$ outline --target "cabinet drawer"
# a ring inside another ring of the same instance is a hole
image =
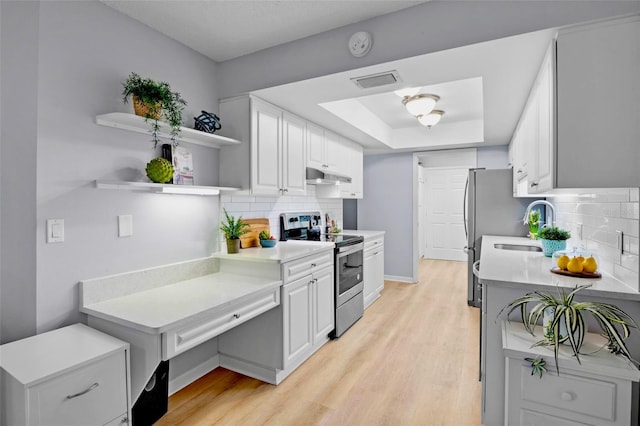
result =
[[[236,304],[184,326],[164,333],[162,337],[162,359],[167,360],[210,339],[279,305],[280,301],[280,288],[278,287],[269,291],[254,295],[249,299],[241,303]]]
[[[384,236],[379,236],[381,237],[376,237],[375,239],[369,240],[365,240],[364,245],[364,250],[367,251],[367,250],[382,247],[384,246]]]
[[[534,426],[547,426],[551,425],[556,426],[586,426],[586,423],[581,423],[544,414],[522,409],[520,412],[520,416],[519,425]]]
[[[520,366],[520,391],[522,400],[554,407],[566,411],[594,417],[609,421],[615,421],[616,393],[616,383],[603,381],[583,377],[574,376],[561,371],[560,377],[549,371],[540,379],[536,375],[531,376],[531,366]]]
[[[283,264],[283,279],[284,283],[291,282],[305,275],[318,271],[323,268],[329,266],[333,266],[334,253],[332,249],[321,254],[308,256],[301,259]]]
[[[30,400],[30,425],[54,425],[75,426],[104,425],[127,410],[126,359],[125,352],[122,351],[35,386],[29,390]]]

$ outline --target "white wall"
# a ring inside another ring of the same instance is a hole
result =
[[[483,1],[467,0],[429,2],[397,12],[350,25],[221,63],[219,71],[219,88],[221,97],[225,98],[255,90],[429,53],[519,34],[611,16],[640,11],[640,1]],[[369,54],[362,58],[354,58],[348,53],[347,44],[351,33],[367,30],[373,35],[373,47]]]
[[[582,189],[570,192],[580,195],[552,197],[546,198],[554,204],[558,213],[557,224],[570,231],[573,237],[567,242],[567,248],[580,247],[595,251],[600,259],[599,268],[611,274],[636,289],[640,291],[639,269],[640,265],[639,248],[640,235],[639,188],[623,189],[617,189]],[[617,246],[617,240],[616,229],[624,232],[624,254],[620,256]],[[580,222],[582,226],[582,238],[579,238],[577,227]]]
[[[413,153],[404,153],[387,155],[370,155],[364,157],[364,170],[363,175],[364,195],[363,199],[358,200],[358,229],[367,230],[379,230],[386,231],[385,238],[385,276],[399,278],[411,282],[416,259],[413,252],[414,239],[414,188]]]
[[[477,168],[496,169],[500,169],[509,168],[508,151],[508,145],[504,145],[500,146],[490,146],[477,148]]]
[[[170,83],[189,103],[183,118],[189,125],[201,109],[217,111],[216,64],[203,56],[96,1],[82,2],[2,2],[2,86],[3,90],[2,163],[2,252],[2,318],[3,342],[84,320],[78,311],[78,281],[84,279],[209,255],[216,246],[219,197],[150,194],[94,189],[94,179],[143,179],[145,163],[155,156],[149,136],[95,125],[95,116],[101,113],[132,110],[121,101],[122,83],[131,71]],[[194,154],[197,184],[217,184],[218,150],[189,145]],[[45,220],[51,218],[65,219],[65,243],[45,244]],[[117,238],[117,215],[133,214],[134,236],[126,238]]]

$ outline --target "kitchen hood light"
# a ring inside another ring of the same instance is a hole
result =
[[[394,93],[398,96],[403,98],[407,97],[411,97],[417,95],[421,89],[420,87],[413,88],[409,87],[410,88],[405,88],[394,91]]]
[[[426,127],[430,128],[438,123],[444,114],[444,111],[440,110],[432,110],[429,114],[420,116],[418,118],[419,122]]]
[[[403,98],[402,102],[405,107],[409,113],[415,116],[423,116],[429,114],[433,109],[440,98],[436,95],[428,94],[420,94],[412,96]]]
[[[353,178],[346,176],[342,175],[334,172],[324,171],[310,167],[306,167],[306,180],[307,184],[320,185],[334,185],[341,182],[346,183],[351,183]]]

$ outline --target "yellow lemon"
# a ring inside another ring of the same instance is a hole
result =
[[[588,257],[583,263],[583,270],[586,272],[590,273],[594,273],[597,269],[598,266],[596,260],[592,257]]]
[[[568,271],[574,273],[579,273],[583,271],[583,263],[584,262],[580,261],[579,257],[574,257],[568,262],[567,267]]]
[[[567,268],[568,262],[569,264],[570,258],[566,255],[561,255],[557,260],[557,266],[562,270],[566,270]]]

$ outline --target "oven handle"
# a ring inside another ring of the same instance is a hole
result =
[[[364,248],[364,243],[359,243],[351,245],[342,247],[341,247],[337,249],[338,255],[338,257],[343,257],[343,256],[351,254],[358,251],[362,251]]]

